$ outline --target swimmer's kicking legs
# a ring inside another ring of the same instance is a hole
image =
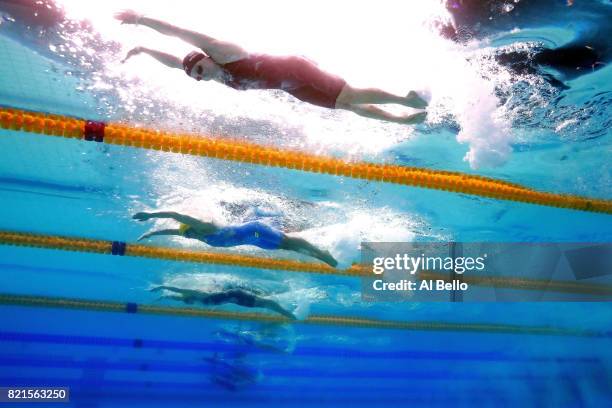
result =
[[[295,320],[296,318],[293,314],[282,307],[276,302],[256,295],[248,291],[241,289],[230,289],[222,292],[208,293],[195,290],[185,289],[169,286],[162,285],[151,289],[152,292],[164,290],[176,293],[179,295],[164,295],[160,299],[166,298],[181,301],[187,304],[191,304],[199,302],[205,305],[218,305],[226,303],[233,303],[241,306],[253,308],[254,307],[264,308],[278,313],[290,319]]]

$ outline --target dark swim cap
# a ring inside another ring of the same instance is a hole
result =
[[[206,57],[206,55],[200,52],[194,51],[186,55],[184,59],[183,60],[183,67],[188,76],[189,75],[190,75],[193,68],[199,61]]]

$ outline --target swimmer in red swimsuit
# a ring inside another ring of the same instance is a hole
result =
[[[279,89],[289,93],[302,101],[327,108],[348,110],[365,117],[392,122],[406,124],[422,123],[426,117],[426,111],[401,115],[396,115],[375,106],[379,104],[397,104],[418,109],[424,109],[428,103],[412,90],[407,96],[397,96],[379,89],[372,88],[364,89],[352,87],[341,78],[321,70],[316,64],[306,58],[294,56],[283,57],[249,53],[237,45],[216,39],[200,33],[177,27],[166,22],[141,15],[129,10],[116,13],[116,18],[126,24],[140,24],[151,28],[163,34],[176,37],[201,49],[204,52],[192,52],[183,59],[163,52],[143,47],[137,47],[129,51],[124,61],[136,55],[143,53],[148,54],[168,67],[182,69],[191,77],[197,80],[214,80],[238,90],[255,89]]]

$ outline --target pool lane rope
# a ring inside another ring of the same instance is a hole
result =
[[[336,269],[321,263],[296,261],[296,260],[252,256],[217,252],[132,244],[119,241],[98,240],[94,239],[36,234],[0,230],[0,245],[7,245],[91,253],[106,255],[141,257],[173,261],[223,265],[250,268],[354,277],[376,279],[382,278],[373,274],[371,268],[365,265],[355,264],[346,269]],[[464,275],[462,281],[472,285],[525,290],[533,290],[608,296],[612,296],[612,285],[595,284],[567,281],[553,281],[519,278]],[[453,281],[448,276],[432,271],[419,271],[418,280],[442,280]]]
[[[396,165],[346,161],[336,158],[233,140],[221,139],[197,135],[166,132],[111,123],[78,119],[70,117],[0,107],[0,128],[44,135],[71,138],[110,144],[127,146],[262,165],[397,184],[473,195],[497,199],[601,213],[612,214],[612,200],[608,200],[538,191],[516,184],[490,178],[462,173]]]
[[[41,248],[111,255],[150,258],[165,260],[255,268],[273,270],[354,276],[367,276],[369,272],[357,265],[347,269],[339,270],[322,263],[296,261],[296,260],[263,257],[217,252],[132,244],[119,241],[113,241],[71,237],[36,234],[0,230],[0,244],[18,246]]]
[[[165,315],[169,316],[265,322],[266,323],[289,323],[352,327],[358,328],[403,330],[420,331],[443,331],[506,334],[546,335],[592,337],[610,337],[612,333],[579,329],[544,326],[526,326],[507,324],[475,323],[463,323],[432,321],[410,321],[382,320],[347,316],[327,315],[312,315],[304,320],[291,320],[279,315],[250,312],[238,312],[197,308],[171,307],[145,304],[66,298],[5,294],[0,294],[0,305],[23,306],[45,308],[55,308],[136,314]]]

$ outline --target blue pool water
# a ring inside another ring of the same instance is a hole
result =
[[[371,303],[361,301],[361,282],[356,278],[262,270],[5,246],[0,246],[0,294],[185,307],[148,290],[161,284],[198,288],[248,286],[269,292],[286,307],[308,304],[311,314],[412,322],[455,323],[454,330],[398,330],[298,323],[282,325],[250,321],[107,312],[56,307],[0,305],[0,386],[70,386],[72,407],[265,405],[270,406],[509,406],[600,407],[612,405],[612,308],[608,302]],[[4,14],[0,29],[0,105],[24,109],[180,131],[193,131],[350,158],[464,172],[499,178],[546,191],[612,199],[610,112],[612,108],[612,68],[604,62],[580,74],[541,67],[516,73],[493,57],[512,48],[536,43],[553,49],[583,38],[594,45],[593,32],[606,36],[612,16],[610,2],[576,2],[576,23],[567,25],[571,10],[561,1],[549,9],[524,9],[514,20],[502,12],[489,26],[464,19],[472,41],[465,45],[446,40],[452,52],[470,63],[482,88],[473,88],[472,120],[449,99],[461,99],[461,91],[452,90],[434,103],[430,123],[415,131],[312,108],[275,93],[254,93],[244,99],[208,84],[201,106],[190,105],[192,84],[180,74],[134,80],[115,59],[122,52],[103,38],[93,36],[54,38],[50,29],[37,38]],[[360,241],[555,242],[612,242],[612,218],[607,215],[487,199],[466,195],[85,142],[0,130],[0,230],[133,242],[153,225],[132,221],[133,213],[149,209],[173,209],[230,223],[261,218],[332,250],[344,268],[359,259]],[[506,142],[511,150],[497,166],[464,159],[469,148],[486,158]],[[495,332],[495,325],[559,328],[564,335]],[[487,145],[477,138],[457,143],[459,129],[471,129],[470,135],[511,135],[511,139]],[[84,50],[102,46],[92,55],[116,56],[92,70]],[[206,247],[181,239],[159,239],[153,244],[201,249]],[[67,42],[76,49],[63,53],[45,43]],[[264,257],[264,251],[243,247],[229,251]],[[584,283],[608,282],[611,268]],[[216,310],[245,312],[239,305],[216,306]],[[489,115],[501,114],[506,120],[496,128]],[[469,331],[460,328],[483,323],[490,329]],[[274,256],[306,260],[288,252]],[[372,145],[377,137],[384,148]]]

